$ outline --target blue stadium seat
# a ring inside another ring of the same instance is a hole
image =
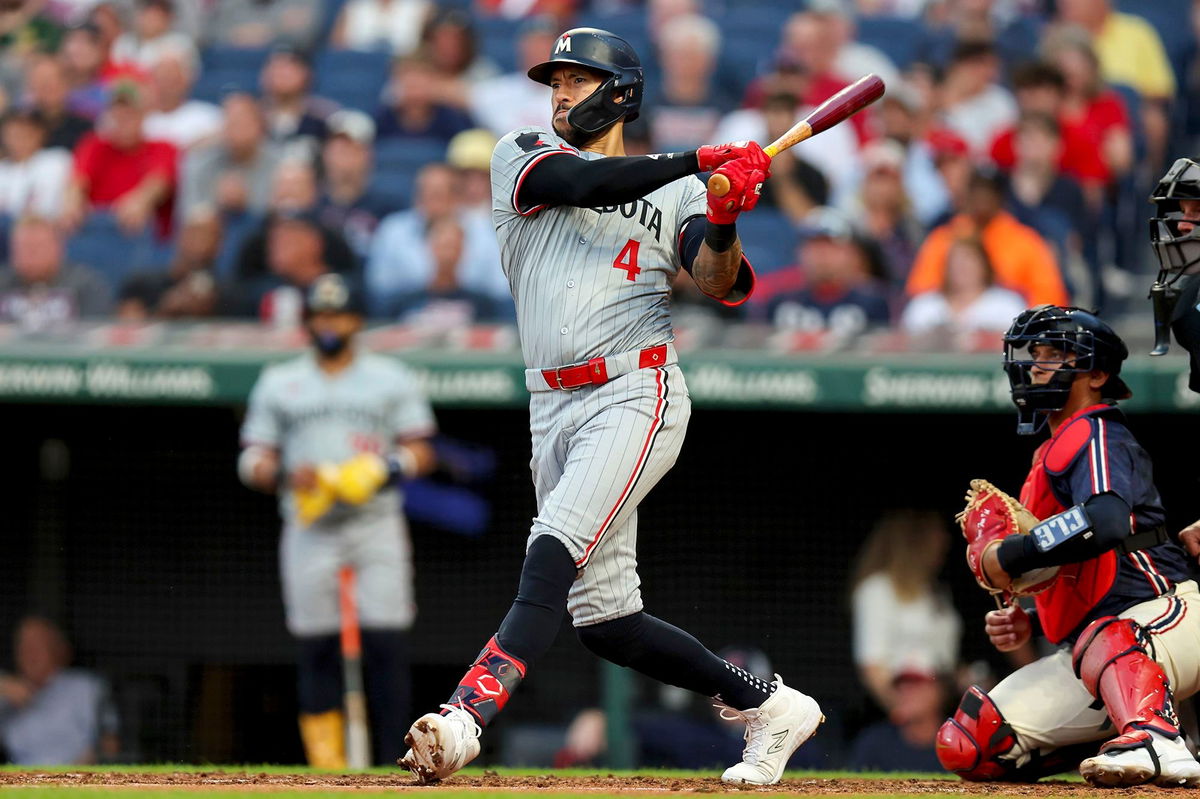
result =
[[[416,175],[416,170],[398,169],[377,169],[373,173],[369,188],[372,194],[376,195],[397,210],[407,209],[412,205]]]
[[[139,235],[128,236],[119,229],[113,216],[107,213],[93,213],[76,233],[68,239],[66,250],[68,260],[91,267],[105,276],[114,287],[119,286],[128,274],[135,271],[165,267],[163,250],[153,232],[149,230]]]
[[[738,217],[738,231],[745,252],[758,274],[768,274],[796,261],[796,248],[799,238],[794,227],[783,213],[771,208],[761,207]]]
[[[373,114],[381,106],[381,95],[389,77],[391,56],[386,52],[327,50],[319,53],[314,61],[315,93],[334,100],[343,105]]]
[[[446,143],[440,139],[403,138],[399,139],[382,139],[377,141],[375,147],[375,168],[380,171],[404,171],[415,172],[422,166],[428,163],[444,160],[446,152]]]
[[[857,40],[877,48],[889,57],[898,68],[905,69],[915,60],[920,50],[924,34],[920,23],[911,19],[895,17],[863,17],[857,21]]]
[[[223,94],[230,89],[242,91],[257,92],[260,72],[269,54],[269,50],[261,48],[235,48],[213,45],[202,52],[202,70],[192,92],[194,98],[211,102],[219,102]]]
[[[508,19],[500,16],[482,15],[474,15],[475,29],[479,51],[497,64],[502,72],[509,72],[515,70],[517,65],[517,43],[520,29],[524,21],[520,19]]]

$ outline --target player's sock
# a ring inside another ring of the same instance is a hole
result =
[[[627,666],[660,681],[713,697],[739,710],[759,707],[774,691],[773,685],[726,661],[710,651],[689,633],[644,612],[639,612],[629,616],[576,629],[580,639],[592,652],[619,665]]]
[[[544,534],[536,538],[530,546],[523,566],[517,597],[497,632],[484,648],[447,703],[463,707],[477,718],[481,726],[486,726],[504,706],[524,675],[529,664],[544,654],[552,644],[560,626],[569,590],[577,575],[574,561],[560,541]]]
[[[411,709],[411,685],[408,637],[406,631],[394,629],[363,629],[362,634],[363,667],[374,763],[378,765],[391,765],[405,751],[404,736],[408,729]]]

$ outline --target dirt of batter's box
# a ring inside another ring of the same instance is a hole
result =
[[[279,774],[222,771],[158,773],[120,772],[60,772],[16,771],[0,773],[0,786],[28,785],[198,788],[253,791],[275,789],[370,789],[383,790],[408,789],[437,792],[439,788],[462,790],[510,791],[519,793],[542,791],[593,793],[693,792],[698,793],[778,792],[791,794],[821,796],[856,794],[935,794],[1023,796],[1096,795],[1097,789],[1079,782],[1047,781],[1035,784],[973,783],[945,780],[832,778],[795,778],[770,787],[726,785],[715,777],[599,776],[555,776],[459,775],[435,786],[416,786],[407,774],[385,775]],[[1153,787],[1103,791],[1106,795],[1123,796],[1161,791]]]

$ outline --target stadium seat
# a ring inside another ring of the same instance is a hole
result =
[[[880,16],[878,17],[863,17],[857,21],[857,40],[877,48],[890,58],[899,69],[905,69],[915,60],[921,48],[924,34],[919,22],[905,18]]]
[[[784,215],[775,209],[763,207],[738,217],[738,231],[745,252],[758,274],[766,274],[775,271],[795,261],[798,236],[794,227]]]
[[[375,163],[377,171],[404,171],[415,172],[425,164],[444,160],[446,152],[446,143],[440,139],[428,138],[403,138],[399,139],[381,139],[375,143]]]
[[[163,249],[153,232],[149,230],[139,235],[127,235],[119,229],[113,216],[107,213],[93,213],[75,234],[68,239],[66,248],[67,260],[91,267],[101,273],[115,287],[119,286],[128,274],[135,271],[165,267]]]
[[[213,45],[202,52],[202,70],[191,92],[194,98],[210,102],[220,102],[222,95],[230,90],[257,92],[260,72],[269,54],[269,50],[262,48],[235,48]]]
[[[314,61],[315,93],[334,100],[343,105],[373,114],[381,106],[381,95],[389,77],[391,58],[387,52],[354,51],[346,50],[327,50],[319,53]]]
[[[412,205],[416,174],[416,169],[385,169],[377,168],[372,176],[369,188],[371,193],[383,200],[397,210],[406,209]]]
[[[506,73],[515,70],[517,65],[517,42],[523,19],[510,19],[499,16],[475,15],[475,29],[479,51],[497,64],[501,71]]]

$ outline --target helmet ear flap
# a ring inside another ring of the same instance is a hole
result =
[[[631,121],[637,118],[636,107],[640,98],[636,97],[640,86],[634,83],[623,87],[618,85],[618,75],[612,75],[607,79],[589,96],[572,107],[567,116],[568,123],[574,128],[582,133],[590,135],[600,132],[620,119]],[[621,103],[616,102],[612,96],[620,88],[624,89]],[[630,113],[629,108],[635,109]]]

